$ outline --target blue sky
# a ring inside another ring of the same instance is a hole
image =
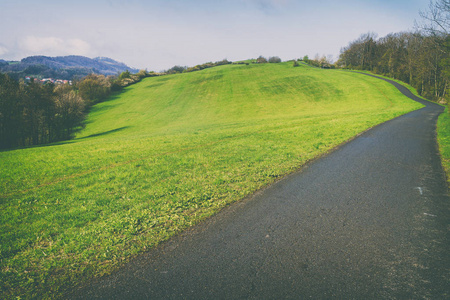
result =
[[[419,20],[419,10],[426,11],[429,0],[310,0],[191,0],[80,0],[76,1],[54,0],[0,0],[0,59],[17,60],[32,55],[60,56],[65,55],[104,56],[112,58],[137,68],[159,71],[177,65],[191,66],[209,61],[216,61],[225,58],[233,61],[262,56],[278,56],[285,60],[304,56],[331,55],[337,58],[341,48],[364,33],[375,32],[381,37],[389,33],[409,30],[414,27],[414,20]]]

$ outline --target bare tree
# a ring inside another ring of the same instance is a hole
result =
[[[56,113],[55,117],[61,128],[60,127],[61,133],[60,131],[61,138],[71,138],[74,129],[78,126],[80,126],[84,118],[84,112],[85,104],[82,98],[73,90],[68,86],[61,86],[56,88],[54,100]]]
[[[450,54],[449,56],[450,48],[450,0],[435,0],[437,1],[430,0],[429,7],[427,12],[420,12],[420,16],[427,22],[419,27],[435,38],[433,41],[436,49],[440,52],[436,57],[435,62],[443,69],[442,71],[444,87],[444,92],[440,97],[448,99],[448,91],[450,84]],[[448,101],[448,102],[450,106],[450,101]]]
[[[420,11],[420,15],[426,22],[425,24],[419,25],[420,28],[431,34],[436,35],[448,35],[450,31],[450,0],[435,0],[437,1],[430,0],[428,11],[424,12]]]
[[[330,65],[334,63],[334,58],[332,54],[328,54],[327,57],[327,61]]]
[[[355,67],[368,70],[372,70],[375,64],[374,60],[376,52],[376,43],[377,33],[370,32],[361,35],[357,40],[350,42],[348,46],[341,49],[341,52],[339,64],[346,67]]]

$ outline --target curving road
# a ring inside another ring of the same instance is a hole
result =
[[[86,287],[75,291],[69,298],[139,299],[319,299],[331,298],[350,299],[423,299],[450,299],[449,244],[447,229],[449,225],[449,195],[435,139],[436,120],[443,108],[415,97],[406,88],[388,80],[407,96],[427,106],[374,128],[330,154],[310,164],[300,172],[289,176],[250,198],[231,206],[209,220],[136,259],[113,275],[98,279]]]

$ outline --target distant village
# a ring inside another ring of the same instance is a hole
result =
[[[58,85],[67,84],[72,85],[72,81],[70,80],[66,80],[49,78],[45,78],[41,79],[35,78],[29,77],[31,76],[26,76],[25,78],[25,82],[29,82],[33,79],[35,81],[33,82],[38,82],[43,84],[48,83],[50,83]]]

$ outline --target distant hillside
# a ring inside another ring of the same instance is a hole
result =
[[[0,72],[8,73],[12,77],[17,79],[27,76],[32,76],[38,78],[54,78],[71,80],[75,77],[82,77],[92,73],[96,73],[106,75],[115,75],[127,70],[133,73],[139,72],[138,70],[127,66],[123,63],[104,57],[90,58],[82,56],[73,56],[50,57],[44,56],[31,56],[23,59],[19,62],[10,62],[0,61]]]

